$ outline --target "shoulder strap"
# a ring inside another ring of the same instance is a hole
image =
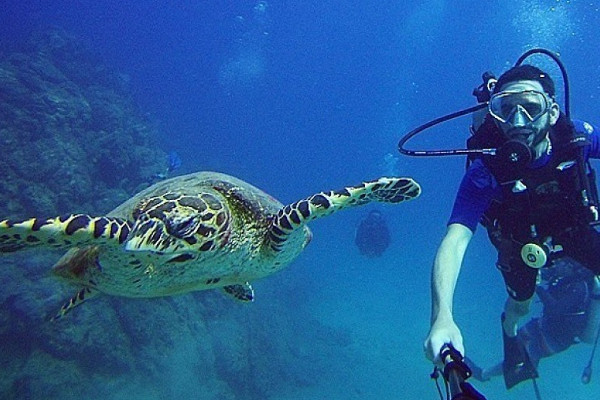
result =
[[[599,202],[598,193],[596,185],[596,174],[587,156],[591,145],[587,132],[577,129],[574,123],[562,113],[561,114],[554,130],[554,134],[551,138],[558,151],[569,153],[575,153],[578,171],[577,176],[578,181],[577,185],[580,189],[580,199],[582,207],[589,211],[587,216],[588,222],[598,220],[598,212],[597,210]]]

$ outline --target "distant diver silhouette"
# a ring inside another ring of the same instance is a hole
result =
[[[391,241],[390,231],[381,213],[377,210],[372,210],[360,223],[356,229],[355,238],[355,243],[362,255],[372,258],[381,256],[388,247]]]

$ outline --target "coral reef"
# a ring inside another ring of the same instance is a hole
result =
[[[105,212],[121,200],[130,196],[140,182],[147,180],[152,174],[165,169],[165,154],[154,145],[154,132],[128,95],[124,77],[104,67],[78,40],[59,30],[53,30],[33,37],[22,52],[7,55],[0,60],[0,151],[3,155],[0,162],[3,179],[0,183],[0,215],[12,217],[38,215],[43,216],[56,215],[77,210],[92,213]]]

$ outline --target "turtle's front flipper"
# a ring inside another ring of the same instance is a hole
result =
[[[131,229],[128,222],[122,219],[109,217],[93,217],[83,214],[73,214],[65,216],[47,219],[34,218],[17,222],[9,220],[0,220],[0,253],[12,252],[34,246],[42,246],[58,248],[63,248],[86,245],[91,243],[98,245],[105,243],[121,244],[125,241]]]
[[[63,317],[75,307],[79,306],[81,304],[85,301],[96,296],[100,292],[92,288],[83,288],[80,290],[62,306],[58,313],[51,318],[51,321],[55,321]]]
[[[421,192],[420,185],[411,178],[403,177],[383,177],[376,180],[365,182],[356,186],[346,187],[340,190],[327,192],[321,192],[286,206],[280,210],[273,219],[269,238],[271,247],[275,251],[281,250],[290,233],[308,222],[346,208],[364,205],[371,202],[398,203],[413,199],[419,196]]]

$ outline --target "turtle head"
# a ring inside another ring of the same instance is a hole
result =
[[[156,217],[152,218],[144,214],[136,221],[125,245],[126,250],[133,251],[146,251],[166,253],[177,253],[186,250],[186,247],[194,244],[194,227],[198,228],[198,218],[190,217],[183,219],[175,220],[167,218],[163,219]]]
[[[215,196],[204,193],[200,195],[183,195],[172,193],[146,199],[138,204],[133,211],[133,217],[135,222],[125,245],[126,250],[133,251],[148,251],[158,253],[182,253],[204,251],[209,251],[220,247],[225,244],[229,236],[229,227],[230,215]]]

